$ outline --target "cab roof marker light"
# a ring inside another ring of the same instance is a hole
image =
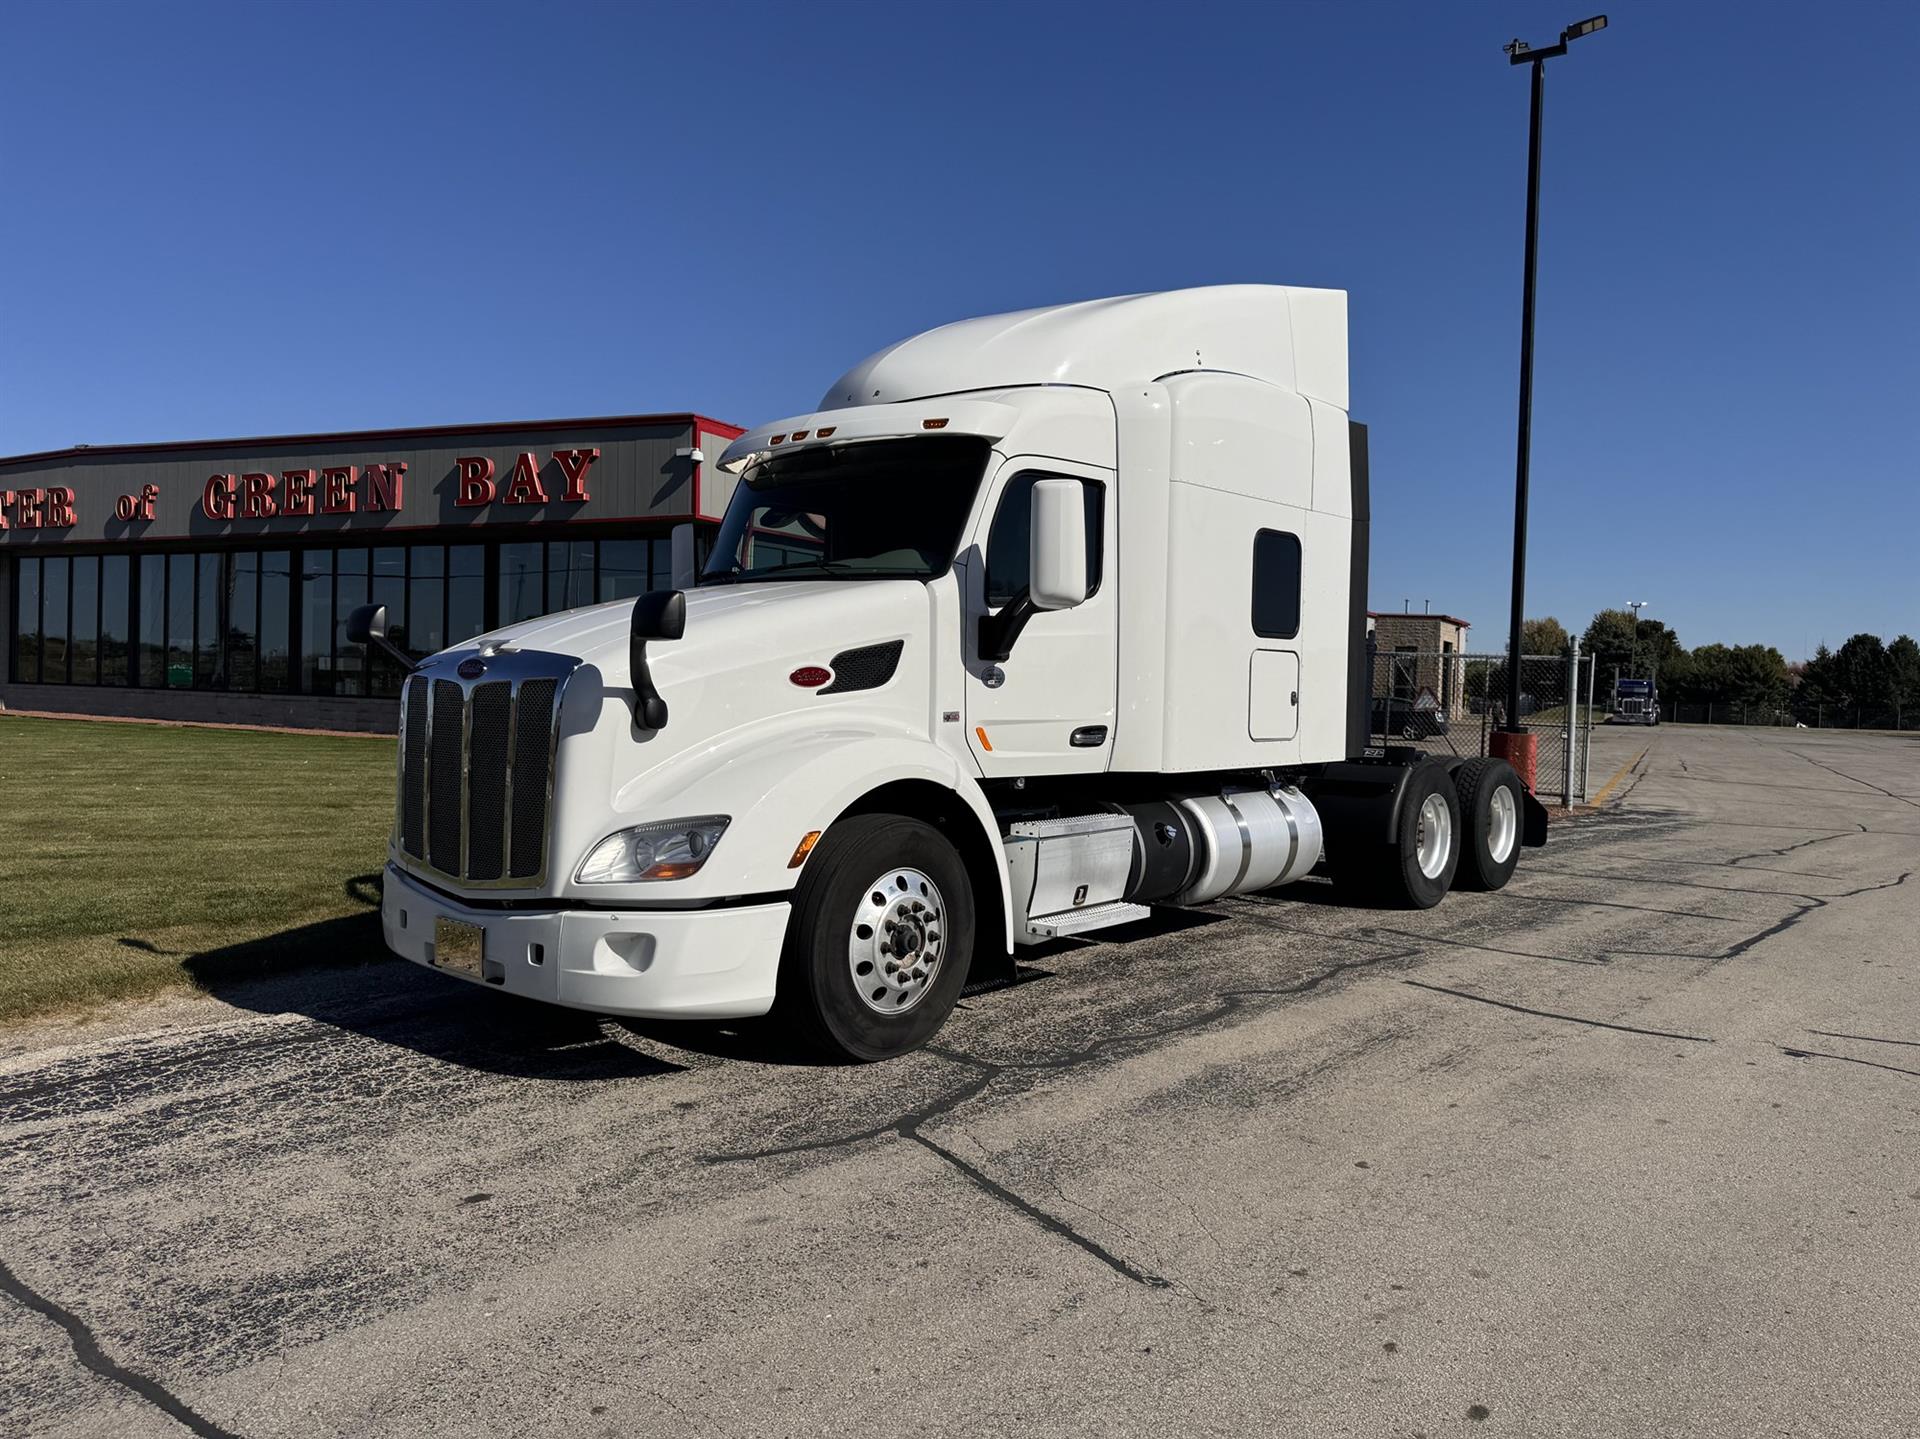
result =
[[[949,422],[947,417],[925,419],[922,427],[927,430],[937,430],[945,428]]]
[[[834,434],[837,428],[836,426],[820,427],[815,432],[816,438],[825,439]]]
[[[785,442],[787,438],[786,434],[782,432],[770,436],[769,444],[776,446]]]
[[[803,441],[808,437],[809,431],[805,430],[797,430],[792,433],[791,440],[796,443]]]

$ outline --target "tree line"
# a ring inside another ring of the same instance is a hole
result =
[[[1657,619],[1636,619],[1629,609],[1598,611],[1581,635],[1581,651],[1596,658],[1598,669],[1597,697],[1610,693],[1614,675],[1656,678],[1663,707],[1671,703],[1736,707],[1751,721],[1786,714],[1810,724],[1903,728],[1920,722],[1920,644],[1904,633],[1888,643],[1867,632],[1851,636],[1835,651],[1823,644],[1803,666],[1790,666],[1774,646],[1710,643],[1688,651],[1672,628]],[[1538,655],[1565,653],[1571,636],[1556,618],[1528,620],[1523,631],[1523,652]]]

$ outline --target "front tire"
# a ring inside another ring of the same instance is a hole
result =
[[[1454,774],[1454,785],[1464,827],[1462,851],[1455,882],[1463,889],[1494,891],[1505,887],[1517,866],[1522,840],[1524,797],[1519,776],[1506,761],[1496,758],[1479,758],[1461,765]]]
[[[832,825],[809,858],[797,889],[783,954],[776,1007],[814,1048],[832,1057],[861,1062],[889,1059],[924,1045],[945,1023],[964,986],[973,949],[974,899],[965,866],[949,841],[925,822],[899,815],[872,814],[852,816]]]

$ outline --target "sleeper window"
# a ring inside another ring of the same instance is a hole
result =
[[[1077,478],[1026,472],[1009,481],[1003,490],[988,536],[985,583],[987,606],[996,608],[1010,602],[1030,581],[1030,524],[1033,485],[1042,478]],[[1104,485],[1080,479],[1085,505],[1087,539],[1088,596],[1096,592],[1101,579]]]
[[[1291,533],[1263,529],[1256,533],[1253,550],[1251,622],[1255,634],[1264,638],[1291,639],[1298,635],[1300,620],[1302,554],[1299,538]]]

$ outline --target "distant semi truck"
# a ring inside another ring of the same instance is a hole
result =
[[[1648,678],[1618,678],[1615,684],[1611,709],[1608,719],[1609,723],[1656,725],[1659,721],[1658,699],[1655,681]]]

